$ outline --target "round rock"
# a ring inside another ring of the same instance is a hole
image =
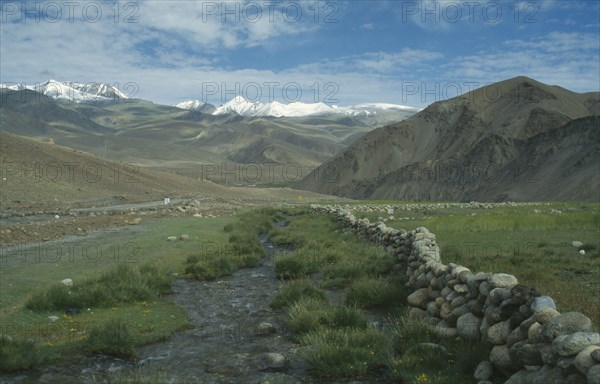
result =
[[[582,332],[589,331],[592,325],[591,320],[586,316],[577,312],[567,312],[553,318],[543,325],[542,330],[542,335],[548,340],[552,340],[561,335],[565,335],[577,332]]]
[[[509,274],[501,273],[493,274],[490,279],[490,284],[492,288],[511,288],[518,284],[518,279],[514,276]]]
[[[591,353],[596,350],[600,349],[598,346],[592,345],[593,346],[588,346],[582,350],[578,353],[575,359],[575,366],[582,374],[586,375],[589,369],[593,366],[598,364],[591,358]]]
[[[535,297],[531,305],[531,310],[534,312],[543,308],[550,308],[554,310],[558,309],[557,308],[556,305],[554,301],[551,297],[547,296],[538,296],[540,297]]]
[[[493,366],[490,362],[486,360],[479,363],[476,369],[474,374],[474,378],[481,381],[482,380],[484,381],[490,379],[493,375]]]
[[[467,340],[478,340],[480,335],[480,325],[482,320],[473,314],[468,312],[460,316],[457,321],[457,332],[459,336]]]
[[[578,354],[580,351],[589,346],[600,344],[600,336],[598,333],[588,332],[576,332],[571,334],[558,336],[553,342],[553,345],[555,349],[560,356],[570,356]]]

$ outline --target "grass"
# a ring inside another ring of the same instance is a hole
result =
[[[270,236],[279,244],[293,246],[295,251],[275,258],[275,274],[285,281],[273,299],[271,307],[284,309],[287,316],[287,325],[300,345],[300,356],[312,376],[330,378],[362,378],[374,381],[411,383],[415,382],[442,383],[458,382],[474,383],[472,366],[488,355],[477,348],[473,354],[468,344],[444,339],[436,334],[423,322],[404,314],[407,294],[402,268],[393,268],[396,261],[381,249],[351,233],[344,232],[332,218],[303,211],[288,212],[289,223],[286,227],[273,229]],[[384,327],[377,328],[368,321],[375,314],[376,318],[386,316],[390,319]],[[421,343],[431,343],[439,348],[424,347]],[[340,293],[344,294],[327,295],[328,291]]]
[[[106,272],[97,278],[85,280],[69,288],[61,284],[54,284],[46,290],[34,293],[27,303],[25,308],[37,311],[41,311],[73,309],[77,309],[110,307],[122,304],[155,299],[160,296],[171,292],[171,286],[173,279],[173,275],[167,271],[161,272],[153,265],[144,265],[136,269],[128,265],[120,265]]]
[[[277,309],[291,306],[301,299],[306,298],[323,301],[325,300],[325,291],[315,287],[310,281],[302,279],[303,280],[294,280],[281,287],[273,298],[270,304],[272,308]]]
[[[21,370],[32,369],[47,361],[52,357],[52,353],[48,349],[40,348],[34,341],[28,340],[16,340],[11,337],[2,336],[0,338],[0,372],[11,372]]]
[[[261,260],[266,254],[258,236],[267,233],[271,230],[273,223],[277,218],[276,211],[270,208],[264,208],[244,212],[237,215],[235,221],[230,222],[223,227],[224,232],[228,234],[228,242],[217,246],[203,248],[186,259],[184,273],[189,277],[200,280],[213,280],[219,277],[227,275],[240,268],[254,267],[260,264]]]
[[[120,228],[118,232],[100,232],[96,237],[76,238],[53,243],[43,243],[29,249],[3,250],[0,283],[0,334],[4,335],[0,346],[0,370],[28,369],[70,356],[101,352],[132,358],[131,343],[135,346],[166,339],[174,332],[189,327],[189,320],[185,311],[162,296],[170,291],[173,278],[184,274],[185,260],[202,249],[211,249],[228,243],[229,234],[222,230],[224,226],[234,221],[234,217],[211,218],[179,217]],[[130,337],[123,347],[112,350],[105,346],[112,345],[111,332],[117,320],[124,324]],[[167,242],[166,236],[185,234],[191,236],[189,241]],[[66,278],[74,279],[73,287],[69,289],[61,285],[60,281]],[[67,308],[80,308],[81,313],[69,316],[62,312]],[[48,316],[58,316],[58,321],[49,321]],[[16,341],[9,343],[7,336]]]
[[[101,326],[95,326],[90,330],[85,344],[85,348],[89,353],[98,353],[123,358],[133,360],[136,356],[136,349],[135,351],[136,341],[133,332],[130,326],[127,322],[120,319],[111,319]]]
[[[478,363],[487,358],[488,352],[483,345],[470,343],[460,339],[441,337],[434,332],[430,325],[405,313],[398,318],[391,318],[388,324],[388,328],[391,340],[391,349],[386,362],[386,373],[391,380],[409,383],[474,383],[473,373]]]
[[[403,280],[396,278],[374,278],[362,278],[352,281],[346,290],[345,302],[351,305],[355,305],[364,308],[370,308],[374,307],[385,308],[392,308],[405,303],[401,299],[407,297],[410,293]]]
[[[294,251],[288,254],[280,255],[275,258],[275,272],[280,279],[296,279],[306,277],[317,272],[322,272],[323,278],[320,285],[330,288],[334,286],[341,287],[347,286],[351,280],[363,277],[378,277],[389,273],[395,262],[393,257],[382,249],[377,248],[350,233],[342,232],[336,222],[330,217],[302,211],[295,211],[286,227],[272,230],[270,235],[274,242],[281,245],[290,245],[294,247]]]
[[[442,208],[429,210],[405,212],[398,210],[393,215],[398,219],[386,222],[389,227],[410,229],[423,226],[435,233],[443,261],[461,264],[475,271],[511,273],[518,277],[520,283],[537,287],[541,292],[554,298],[560,312],[579,311],[589,316],[598,328],[600,324],[600,302],[596,299],[600,293],[600,204],[575,202],[523,207],[501,207],[489,209],[476,209]],[[582,242],[585,255],[581,255],[570,243],[575,240]],[[357,214],[375,221],[378,216],[388,217],[384,213],[369,213]],[[403,220],[401,216],[409,216],[415,219]],[[555,214],[551,210],[562,211]]]
[[[303,350],[302,356],[308,367],[309,372],[314,376],[329,377],[341,377],[366,376],[369,371],[383,367],[383,360],[387,355],[389,348],[389,341],[383,333],[371,328],[365,329],[349,328],[351,329],[329,329],[309,333],[302,337],[301,342],[308,347]]]

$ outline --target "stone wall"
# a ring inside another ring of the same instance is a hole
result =
[[[453,263],[443,264],[440,255],[440,250],[434,234],[423,227],[410,231],[392,229],[382,222],[370,223],[368,219],[357,219],[350,209],[338,206],[327,206],[313,205],[312,210],[336,216],[345,228],[354,232],[383,247],[407,265],[408,285],[415,290],[407,299],[412,314],[427,319],[440,334],[486,344],[490,352],[488,360],[481,363],[474,374],[480,384],[487,384],[494,371],[506,377],[505,384],[535,383],[552,384],[577,383],[600,384],[600,335],[591,331],[592,323],[589,318],[578,312],[559,313],[552,298],[540,295],[535,288],[521,285],[515,276],[502,273],[471,272],[468,268]],[[381,210],[380,206],[371,209]]]

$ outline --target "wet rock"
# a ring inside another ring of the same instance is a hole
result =
[[[275,326],[272,324],[268,322],[261,322],[256,328],[256,334],[262,336],[266,336],[274,334],[277,332]]]
[[[260,355],[253,360],[253,366],[257,369],[261,371],[285,371],[288,367],[287,360],[284,355],[274,352],[268,352]]]

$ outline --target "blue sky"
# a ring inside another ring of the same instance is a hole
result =
[[[373,102],[404,104],[419,107],[492,82],[523,75],[580,92],[600,90],[600,1],[539,0],[530,1],[277,1],[32,1],[2,1],[0,20],[0,82],[37,83],[48,79],[111,83],[132,96],[170,105],[187,99],[199,99],[219,105],[238,94],[252,100],[290,102],[322,102],[344,105]]]

